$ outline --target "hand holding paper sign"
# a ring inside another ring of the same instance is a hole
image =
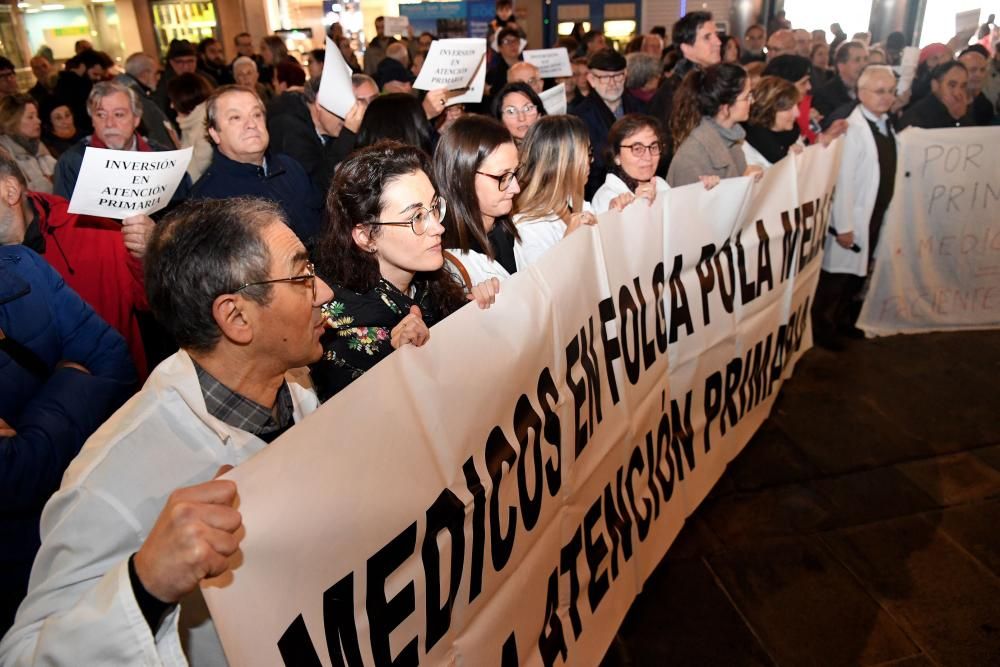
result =
[[[485,54],[486,44],[483,38],[438,39],[432,43],[419,75],[413,86],[417,90],[435,90],[439,88],[454,90],[469,87],[479,65]]]
[[[122,231],[124,244],[129,253],[135,258],[141,260],[145,254],[149,239],[155,226],[151,218],[146,215],[139,215],[126,218],[122,221]]]
[[[326,38],[326,53],[320,87],[317,96],[317,101],[320,105],[341,118],[346,118],[356,100],[352,84],[352,71],[345,61],[339,49],[331,39]]]

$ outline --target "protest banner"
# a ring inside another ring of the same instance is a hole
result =
[[[857,326],[873,335],[1000,327],[1000,152],[1000,128],[969,127],[931,130],[910,128],[899,134],[898,164],[893,197],[878,241],[874,269]]]
[[[343,119],[353,106],[356,101],[352,83],[352,71],[344,59],[337,45],[327,36],[326,41],[326,52],[319,90],[316,98],[318,103],[324,108]]]
[[[522,54],[524,61],[534,65],[538,68],[541,78],[555,78],[572,76],[572,70],[567,50],[561,47],[559,48],[524,50]]]
[[[485,91],[485,83],[487,66],[485,58],[483,58],[469,87],[463,91],[452,91],[449,96],[446,102],[446,106],[451,106],[457,104],[475,104],[481,102]]]
[[[407,36],[410,24],[408,16],[386,16],[384,19],[384,34],[395,36]]]
[[[441,39],[433,41],[419,74],[413,85],[414,89],[433,90],[444,88],[454,90],[468,87],[485,57],[486,43],[482,38],[457,38],[455,39]]]
[[[602,215],[598,226],[581,228],[505,283],[492,309],[464,308],[434,327],[425,347],[403,346],[254,458],[226,474],[237,483],[245,535],[230,572],[202,587],[231,665],[383,665],[387,664],[584,665],[599,663],[632,601],[690,515],[765,418],[784,380],[811,343],[807,316],[819,269],[833,186],[828,176],[803,184],[798,174],[836,174],[840,142],[832,148],[813,147],[774,166],[758,184],[750,178],[728,179],[709,192],[697,183]]]
[[[560,83],[553,87],[540,93],[539,96],[548,115],[558,115],[567,113],[567,103],[565,91],[565,84]]]
[[[167,206],[184,176],[193,151],[190,147],[181,150],[152,152],[111,150],[87,146],[69,205],[69,212],[118,219],[141,214],[152,214]]]

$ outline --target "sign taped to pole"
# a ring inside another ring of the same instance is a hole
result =
[[[929,130],[912,127],[899,134],[898,164],[893,199],[885,219],[876,251],[874,269],[857,326],[870,334],[877,335],[1000,327],[1000,154],[995,149],[1000,139],[1000,128],[969,127]]]
[[[254,458],[226,475],[237,482],[246,535],[233,570],[202,588],[231,664],[482,664],[597,664],[632,601],[691,513],[766,417],[776,394],[809,344],[808,315],[830,209],[803,201],[828,201],[833,187],[826,178],[808,186],[797,181],[799,171],[836,173],[840,143],[779,162],[759,184],[748,178],[730,179],[708,192],[699,183],[601,216],[600,224],[574,232],[532,265],[504,283],[501,297],[487,312],[465,307],[435,327],[428,345],[400,349]],[[712,211],[694,225],[690,211]]]

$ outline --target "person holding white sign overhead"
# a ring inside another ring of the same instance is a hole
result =
[[[195,199],[223,199],[242,196],[260,197],[277,203],[284,211],[293,230],[308,247],[321,230],[321,196],[313,185],[303,167],[294,159],[284,154],[269,152],[269,137],[263,103],[252,89],[234,85],[217,88],[206,102],[206,123],[209,137],[216,146],[212,163],[192,189],[191,197]]]
[[[87,109],[94,127],[94,132],[63,153],[57,163],[54,178],[54,194],[67,199],[71,199],[82,165],[87,146],[123,151],[134,151],[147,152],[173,150],[143,138],[137,131],[142,118],[142,107],[136,91],[121,83],[113,81],[95,84],[87,100]],[[187,198],[190,192],[191,184],[190,178],[186,174],[176,190],[171,201],[178,202]]]

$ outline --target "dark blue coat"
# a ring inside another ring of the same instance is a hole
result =
[[[295,159],[280,153],[269,153],[265,158],[266,169],[253,164],[237,162],[227,157],[216,149],[209,167],[192,189],[191,199],[220,199],[242,196],[260,197],[277,203],[286,214],[289,226],[307,246],[311,246],[321,230],[323,202],[320,195],[302,166]]]
[[[17,432],[15,436],[0,436],[0,561],[0,633],[11,623],[17,602],[24,593],[32,561],[39,546],[39,520],[44,503],[59,485],[65,469],[87,439],[132,393],[138,379],[124,339],[89,307],[39,255],[21,245],[0,246],[0,327],[6,340],[0,343],[0,417]],[[70,368],[56,368],[60,361],[72,361],[90,370],[89,374]]]

